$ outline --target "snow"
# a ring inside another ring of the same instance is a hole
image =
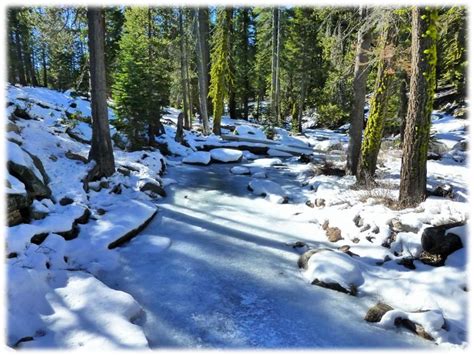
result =
[[[34,341],[20,343],[19,348],[68,348],[77,347],[124,348],[267,348],[362,347],[435,348],[435,344],[393,327],[393,319],[402,315],[420,324],[433,335],[437,344],[448,349],[467,347],[467,247],[449,255],[444,266],[433,267],[414,260],[415,270],[410,270],[400,264],[403,258],[415,258],[420,254],[422,231],[429,226],[467,220],[469,214],[467,153],[456,150],[449,151],[438,161],[428,161],[428,188],[447,183],[453,187],[454,199],[430,197],[416,209],[393,210],[383,204],[390,198],[397,199],[401,151],[396,148],[381,151],[377,188],[351,190],[356,178],[316,175],[312,163],[304,164],[282,152],[311,152],[314,159],[326,159],[342,167],[348,140],[347,134],[321,129],[305,130],[305,136],[297,136],[277,127],[274,141],[244,144],[270,148],[270,158],[230,149],[242,143],[185,130],[184,138],[190,148],[175,141],[177,109],[168,108],[166,131],[157,141],[168,145],[171,155],[165,159],[158,150],[126,152],[114,147],[116,166],[128,169],[99,182],[100,191],[84,191],[81,180],[93,166],[68,159],[63,155],[69,150],[87,157],[90,146],[74,140],[64,132],[71,123],[62,121],[65,111],[90,116],[89,101],[47,89],[8,86],[8,100],[28,111],[36,120],[16,120],[22,133],[11,136],[23,144],[8,143],[8,158],[29,166],[43,180],[26,151],[39,156],[50,178],[51,198],[32,202],[32,210],[49,214],[43,219],[8,227],[6,237],[7,253],[16,252],[18,257],[8,258],[8,344],[11,348],[20,338],[32,336]],[[433,125],[433,134],[452,148],[459,140],[467,138],[467,122],[441,115]],[[243,137],[264,138],[262,126],[224,117],[222,123]],[[364,312],[379,300],[394,307],[378,325],[363,321]],[[338,283],[349,290],[352,284],[358,288],[357,297],[312,285],[315,278],[328,283]],[[152,182],[166,188],[167,198],[151,197],[139,190],[144,182]],[[132,240],[113,250],[108,246],[149,220],[150,224]],[[310,258],[308,271],[300,271],[296,264],[301,253],[313,248],[324,249]],[[322,225],[340,228],[343,239],[335,243],[329,242]],[[86,138],[91,136],[88,120],[76,120],[74,131]],[[210,162],[211,158],[225,162],[242,159],[242,164],[197,166],[182,163]],[[24,192],[24,185],[14,177],[6,176],[10,185],[6,192]],[[448,231],[459,235],[464,245],[468,247],[468,226],[460,226]],[[57,233],[69,230],[75,224],[79,229],[78,237],[67,241]],[[73,221],[82,215],[87,205],[92,214],[89,223],[76,225]],[[392,219],[397,219],[412,231],[392,232]],[[31,244],[31,237],[39,233],[49,233],[40,245]],[[75,202],[64,207],[57,203],[65,195]],[[306,246],[296,249],[287,244],[298,240]],[[199,151],[204,145],[220,147],[209,152]],[[350,247],[351,256],[337,249],[344,245]],[[121,194],[110,192],[120,183]],[[309,201],[324,203],[311,207],[305,204]],[[394,239],[390,246],[385,245],[389,237]],[[445,319],[448,329],[440,328]]]
[[[272,202],[280,204],[285,202],[287,199],[287,195],[280,185],[270,180],[258,179],[252,179],[249,183],[249,188],[251,188],[253,194],[264,197],[268,200]]]
[[[147,341],[140,327],[130,322],[142,312],[140,306],[130,295],[109,288],[92,276],[83,272],[61,272],[56,274],[53,279],[48,279],[48,272],[14,267],[10,267],[8,273],[9,280],[14,280],[18,282],[15,288],[9,289],[8,297],[10,308],[13,308],[8,320],[9,332],[8,340],[9,344],[13,344],[26,334],[35,337],[33,341],[21,343],[20,348],[68,348],[85,347],[89,349],[143,348],[147,346]]]
[[[226,163],[239,161],[242,157],[242,152],[238,150],[231,149],[225,148],[218,148],[210,150],[210,154],[212,159],[217,161],[220,162]]]
[[[6,189],[7,194],[11,194],[26,195],[26,191],[25,186],[22,182],[15,177],[8,173],[7,176],[7,181],[8,185]]]
[[[343,253],[335,251],[321,250],[314,254],[308,261],[308,268],[304,273],[305,278],[312,282],[316,279],[322,282],[329,283],[336,283],[340,285],[346,290],[350,291],[352,286],[358,287],[363,284],[364,280],[362,273],[358,264],[349,256]]]
[[[39,170],[34,164],[33,159],[17,144],[10,141],[7,141],[8,160],[13,162],[19,165],[24,166],[32,170],[36,177],[43,183],[43,178]]]
[[[237,175],[248,175],[250,174],[250,170],[248,167],[240,166],[234,166],[236,167],[232,167],[230,170],[231,173]]]
[[[204,151],[196,151],[198,152],[193,152],[184,158],[183,159],[183,163],[194,164],[199,164],[206,165],[210,163],[211,159],[211,153]]]
[[[267,153],[269,156],[274,157],[292,157],[292,154],[286,152],[280,151],[276,149],[269,149]]]
[[[265,139],[267,138],[264,132],[259,128],[247,125],[241,125],[237,127],[236,126],[235,132],[237,135],[242,136],[252,137],[256,138]]]

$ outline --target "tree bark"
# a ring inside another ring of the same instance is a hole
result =
[[[209,83],[208,66],[208,54],[206,51],[207,43],[205,43],[206,39],[204,20],[201,13],[205,12],[201,9],[196,9],[196,17],[195,21],[196,27],[196,35],[197,39],[196,44],[198,74],[199,99],[200,111],[204,135],[209,135],[208,103],[208,87]]]
[[[361,149],[361,153],[356,174],[358,184],[365,185],[372,181],[375,173],[377,160],[382,138],[385,118],[387,110],[388,92],[394,73],[393,65],[394,59],[394,53],[391,45],[392,39],[392,31],[388,22],[381,34],[380,41],[377,78],[373,95],[370,102],[370,112]]]
[[[401,207],[414,207],[426,199],[426,180],[427,170],[426,165],[430,131],[431,117],[436,81],[436,24],[437,12],[436,8],[413,7],[412,14],[412,69],[410,85],[410,93],[404,138],[400,185],[399,200]]]
[[[403,147],[404,135],[406,124],[406,118],[408,107],[408,76],[406,71],[402,70],[400,74],[401,79],[399,96],[400,94],[400,105],[398,113],[398,117],[400,118],[401,122],[400,129],[401,147]]]
[[[184,127],[189,130],[189,118],[188,99],[186,73],[187,71],[185,57],[185,51],[186,51],[184,38],[183,17],[183,10],[181,7],[179,10],[179,22],[180,44],[180,51],[181,73],[181,85],[183,105],[184,123]]]
[[[367,9],[362,9],[362,26],[358,33],[358,37],[353,86],[354,95],[350,117],[349,142],[347,154],[346,173],[356,175],[362,142],[362,135],[364,127],[364,111],[367,79],[369,71],[368,68],[368,53],[370,49],[372,35],[368,29],[363,29],[367,15]]]
[[[18,63],[18,67],[19,83],[22,85],[27,85],[27,83],[24,66],[24,60],[22,51],[21,40],[18,29],[16,29],[15,32],[15,42],[17,54]]]
[[[276,95],[277,87],[277,64],[278,58],[277,54],[278,38],[278,29],[279,25],[278,12],[278,8],[274,7],[272,11],[272,51],[271,74],[271,121],[277,123],[277,99]]]
[[[88,8],[87,12],[89,35],[90,68],[91,88],[92,126],[92,137],[91,148],[89,154],[89,161],[94,160],[96,163],[95,173],[95,178],[112,175],[115,171],[113,150],[108,121],[108,113],[106,92],[106,77],[104,51],[105,39],[105,25],[103,9],[99,8]]]
[[[48,74],[46,58],[46,51],[45,46],[43,43],[42,52],[42,61],[43,77],[43,81],[44,87],[48,87]]]

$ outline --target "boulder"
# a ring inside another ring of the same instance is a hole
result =
[[[317,279],[314,279],[312,283],[311,284],[315,285],[340,292],[354,296],[358,295],[357,294],[357,288],[355,285],[351,284],[349,289],[347,289],[343,287],[338,283],[332,282],[324,282]]]
[[[66,196],[66,197],[61,198],[59,202],[61,206],[69,205],[73,203],[75,201],[71,198]]]
[[[426,264],[434,266],[442,266],[449,255],[463,247],[460,237],[453,233],[446,233],[447,230],[455,226],[459,226],[460,224],[457,225],[451,224],[441,226],[429,227],[424,230],[421,239],[422,251],[420,255],[420,261]]]
[[[48,179],[42,165],[38,165],[41,161],[34,156],[29,154],[16,144],[9,142],[8,147],[9,150],[8,155],[9,159],[7,165],[9,173],[23,183],[30,198],[49,198],[51,195],[51,191],[47,185]]]
[[[322,248],[320,249],[312,249],[307,251],[302,255],[299,258],[297,262],[298,268],[306,270],[308,267],[308,262],[311,257],[315,254],[321,251],[326,250],[330,251],[330,249]]]
[[[417,233],[419,230],[419,228],[415,226],[411,226],[407,224],[402,223],[398,218],[393,218],[389,224],[394,232],[408,232]]]
[[[243,155],[241,151],[233,149],[225,148],[215,148],[217,149],[212,149],[210,152],[212,160],[223,163],[233,162],[237,162],[241,160]]]
[[[468,144],[467,140],[461,140],[453,146],[453,150],[466,151],[468,150]]]
[[[71,151],[67,151],[65,154],[65,155],[68,159],[75,160],[79,161],[85,164],[88,163],[88,159],[85,157],[79,154],[75,153]]]
[[[166,197],[166,192],[162,186],[157,182],[149,181],[143,181],[139,183],[140,191],[145,192],[152,192],[159,195],[163,197]]]
[[[338,241],[343,239],[341,235],[341,231],[339,228],[335,227],[328,227],[326,230],[326,236],[327,236],[329,241],[334,243]]]
[[[440,141],[434,140],[430,140],[429,145],[428,151],[439,155],[443,155],[445,153],[449,151],[449,150],[448,146],[444,143]]]
[[[368,310],[366,315],[363,319],[369,322],[380,322],[384,314],[390,311],[394,309],[390,306],[384,303],[379,302]]]
[[[182,160],[183,163],[201,165],[207,165],[210,163],[211,159],[211,155],[209,152],[203,151],[196,151],[198,152],[193,152],[187,156]]]
[[[429,195],[441,197],[444,197],[453,198],[453,187],[449,184],[443,184],[436,186],[436,187],[433,191],[429,192]]]

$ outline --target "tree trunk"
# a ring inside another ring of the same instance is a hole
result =
[[[189,130],[189,116],[188,101],[186,73],[187,71],[185,57],[185,51],[186,51],[184,38],[183,19],[183,10],[181,7],[179,10],[179,22],[180,44],[180,50],[181,72],[181,84],[183,104],[184,123],[184,127]]]
[[[48,87],[48,73],[46,59],[46,53],[45,46],[43,43],[42,52],[42,61],[43,77],[43,81],[44,87]]]
[[[100,8],[88,8],[87,12],[89,35],[90,68],[91,88],[92,126],[92,137],[91,148],[89,154],[89,161],[93,159],[96,163],[95,173],[95,178],[112,175],[115,171],[113,150],[108,121],[108,113],[106,91],[106,77],[104,51],[105,33],[105,24],[103,10]]]
[[[401,121],[400,129],[401,147],[403,147],[404,134],[405,130],[406,122],[406,118],[408,107],[408,76],[406,71],[402,70],[400,74],[401,79],[399,96],[400,94],[400,105],[399,109],[398,116]]]
[[[362,135],[364,127],[364,112],[367,78],[369,73],[368,64],[368,53],[371,43],[371,34],[369,30],[364,30],[361,28],[358,34],[357,51],[355,61],[355,66],[353,87],[354,95],[350,117],[349,142],[347,154],[347,159],[346,170],[347,174],[356,175],[362,142]],[[362,27],[365,23],[367,9],[364,8],[362,16]]]
[[[192,128],[193,118],[193,104],[190,81],[189,70],[189,65],[187,52],[188,50],[188,44],[186,32],[186,29],[184,28],[185,24],[182,24],[183,29],[184,47],[185,48],[184,55],[185,73],[186,93],[188,97],[188,114],[187,116],[188,120],[185,124],[186,129],[190,130]]]
[[[22,86],[27,85],[27,82],[25,74],[24,64],[24,60],[22,50],[21,41],[18,29],[16,29],[15,32],[15,42],[17,54],[18,64],[18,68],[19,82]]]
[[[280,59],[281,43],[280,45],[281,39],[281,12],[279,8],[277,8],[277,34],[276,57],[276,86],[275,99],[276,121],[276,126],[280,126],[281,124],[280,99]]]
[[[200,110],[204,136],[205,135],[209,135],[208,103],[208,87],[209,83],[208,66],[208,55],[206,52],[207,43],[203,43],[206,41],[206,34],[204,33],[205,27],[201,13],[205,11],[201,9],[196,9],[196,17],[195,21],[196,27],[196,34],[197,38],[196,45],[197,58],[198,76],[199,98]]]
[[[232,88],[231,91],[229,94],[229,114],[230,118],[234,119],[238,119],[237,118],[236,99],[234,90]]]
[[[358,184],[364,185],[372,181],[375,173],[377,160],[383,132],[385,116],[387,111],[388,91],[394,72],[393,68],[394,54],[390,46],[391,36],[391,30],[387,22],[381,35],[377,77],[373,95],[370,102],[370,113],[365,131],[365,135],[361,150],[361,154],[356,175]]]
[[[410,85],[410,93],[404,138],[400,185],[399,202],[402,207],[414,207],[426,199],[426,178],[427,170],[426,165],[430,131],[431,117],[436,81],[436,27],[437,9],[433,8],[414,7],[412,11],[412,69]]]
[[[183,127],[183,122],[184,116],[183,112],[180,112],[178,116],[177,123],[177,128],[175,136],[175,141],[181,143],[183,142],[183,132],[184,134]]]
[[[271,74],[271,105],[270,109],[271,121],[276,122],[277,120],[277,101],[276,97],[277,77],[277,63],[278,59],[277,55],[278,37],[278,29],[279,25],[278,12],[278,8],[274,7],[272,11],[272,51]]]

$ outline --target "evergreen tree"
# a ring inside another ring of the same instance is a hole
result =
[[[370,103],[370,110],[366,128],[364,132],[364,138],[361,149],[361,154],[357,171],[357,183],[364,185],[373,180],[376,168],[377,158],[381,143],[385,119],[387,111],[390,85],[395,72],[393,67],[394,63],[394,46],[393,48],[394,36],[391,20],[392,16],[391,9],[384,12],[385,18],[382,25],[383,27],[379,37],[377,67],[377,77]]]
[[[92,129],[92,137],[91,148],[89,154],[89,160],[93,160],[97,163],[88,176],[88,180],[100,178],[104,176],[108,177],[115,172],[115,167],[113,151],[109,128],[106,87],[105,52],[104,54],[105,40],[105,23],[103,10],[99,8],[89,8],[87,11],[88,25],[89,49],[90,53],[91,89]]]
[[[170,60],[167,54],[169,40],[164,36],[159,24],[163,19],[162,12],[167,10],[158,10],[154,8],[130,7],[125,10],[124,32],[120,40],[120,50],[118,60],[118,69],[114,76],[114,84],[112,90],[119,126],[125,131],[131,142],[132,148],[136,148],[146,143],[145,137],[148,136],[148,144],[153,144],[155,135],[164,132],[160,120],[164,107],[168,104],[170,85],[169,73],[170,69]]]
[[[399,202],[402,207],[412,207],[422,202],[426,196],[426,180],[427,170],[426,165],[430,133],[431,117],[433,106],[434,92],[436,84],[436,75],[437,53],[436,49],[437,33],[437,8],[413,7],[412,14],[412,69],[410,85],[410,93],[404,138],[400,185]]]
[[[230,67],[231,59],[231,50],[230,37],[232,22],[232,8],[219,8],[217,14],[217,21],[212,38],[211,61],[211,79],[209,95],[212,99],[213,109],[213,131],[216,135],[220,135],[221,131],[221,117],[224,111],[224,101],[229,95],[229,89],[232,84],[233,79]]]

